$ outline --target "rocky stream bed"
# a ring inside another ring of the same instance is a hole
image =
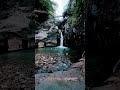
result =
[[[85,83],[84,78],[85,72],[84,63],[85,59],[83,58],[78,61],[79,62],[73,63],[70,60],[69,49],[53,48],[40,48],[40,49],[36,51],[36,68],[37,70],[35,76],[35,90],[66,90],[84,90],[85,88]]]

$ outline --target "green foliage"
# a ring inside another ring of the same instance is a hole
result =
[[[68,7],[66,11],[67,11],[68,18],[68,22],[71,26],[75,26],[78,21],[78,17],[81,15],[79,15],[80,9],[83,5],[85,2],[85,0],[70,0]]]
[[[37,9],[44,10],[51,14],[53,11],[54,13],[54,8],[53,7],[54,3],[50,0],[36,0],[35,5],[36,3],[35,7],[36,5]]]

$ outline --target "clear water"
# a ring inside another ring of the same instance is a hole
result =
[[[69,52],[70,49],[69,48],[65,48],[53,47],[46,47],[44,48],[40,48],[36,49],[36,52],[44,53],[48,54],[47,53],[51,54],[49,53],[54,53],[58,55],[64,55]]]
[[[43,66],[39,65],[40,68],[38,68],[38,73],[42,72],[43,74],[43,72],[46,73],[51,71],[52,72],[58,71],[65,70],[71,65],[71,61],[70,61],[68,56],[69,48],[63,48],[53,47],[49,48],[51,47],[47,47],[45,48],[40,48],[36,49],[36,53],[40,54],[38,55],[40,56],[36,57],[39,63],[40,61],[40,63],[43,62],[45,59],[45,63],[47,63]],[[54,64],[51,62],[55,61],[55,63]],[[54,60],[50,61],[52,57],[52,59]],[[46,66],[47,66],[47,68],[43,67]],[[44,59],[40,59],[43,57]]]
[[[33,63],[35,59],[34,54],[35,56],[35,51],[33,48],[32,50],[28,50],[18,51],[8,53],[2,54],[0,56],[0,62],[9,63],[15,62],[18,63]]]
[[[56,47],[51,47],[39,48],[35,50],[36,54],[37,52],[42,53],[51,54],[55,54],[59,56],[65,56],[70,58],[71,62],[75,62],[79,60],[81,57],[81,52],[80,54],[79,50],[77,50],[79,51],[75,50],[65,47],[61,48],[60,46]]]
[[[36,49],[36,51],[35,53],[35,50],[26,50],[13,52],[9,53],[3,54],[0,55],[0,65],[3,66],[1,65],[7,66],[8,64],[11,65],[13,64],[16,65],[15,68],[19,66],[17,65],[28,64],[26,65],[33,64],[34,64],[35,60],[35,54],[37,52],[44,53],[48,55],[50,55],[55,54],[59,59],[59,57],[63,57],[63,56],[70,60],[71,62],[75,60],[79,59],[80,56],[79,53],[74,50],[67,48],[51,47],[52,48],[48,47],[46,48],[40,48]],[[61,82],[49,83],[43,84],[45,85],[39,84],[39,86],[36,86],[36,90],[84,90],[84,84],[83,84],[80,82],[68,81],[70,82],[64,83],[66,82]],[[62,63],[60,68],[61,68],[60,72],[63,72],[61,71],[65,69],[64,67],[63,69]],[[70,66],[68,65],[66,66],[69,66],[65,68],[67,68]],[[20,72],[24,72],[26,71],[22,71]]]
[[[42,78],[46,78],[53,73],[60,73],[58,74],[62,75],[65,75],[63,71],[65,71],[70,68],[69,67],[72,63],[73,61],[74,62],[78,60],[80,56],[80,54],[76,51],[66,47],[62,48],[60,46],[56,47],[50,47],[40,48],[36,49],[36,53],[42,53],[42,54],[44,53],[48,55],[49,56],[50,54],[51,58],[53,54],[53,57],[60,58],[64,57],[66,59],[63,61],[68,60],[71,62],[71,63],[70,65],[68,62],[64,64],[68,65],[65,68],[63,64],[65,63],[63,63],[57,62],[56,66],[54,64],[53,66],[55,66],[54,68],[55,69],[55,67],[57,67],[61,69],[57,70],[57,68],[55,71],[51,73],[47,73],[47,69],[46,72],[37,72],[36,77],[36,81],[35,81],[36,83],[35,90],[85,90],[85,84],[83,82],[79,81],[68,81],[66,82],[61,80],[59,81],[60,80],[53,82],[55,81],[51,82],[45,82],[45,81],[41,83],[38,84],[37,79],[38,76],[39,78],[38,80]],[[72,72],[70,73],[75,73],[73,74],[77,77],[80,77],[80,74],[76,72],[77,73]],[[55,77],[59,77],[59,75],[58,76],[55,74],[54,78]],[[62,61],[63,59],[62,60],[60,59],[57,60]],[[68,76],[71,77],[72,79],[72,76]]]
[[[47,83],[43,85],[44,84],[39,85],[39,87],[35,87],[35,90],[85,90],[85,88],[84,84],[72,81],[70,81],[66,83],[65,82],[61,82],[51,83]]]

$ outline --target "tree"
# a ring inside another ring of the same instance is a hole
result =
[[[39,10],[43,10],[48,12],[49,13],[53,13],[54,11],[53,5],[56,5],[50,0],[35,0],[35,7]]]

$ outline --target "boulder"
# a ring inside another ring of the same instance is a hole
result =
[[[49,40],[45,42],[45,46],[48,47],[53,46],[57,46],[57,40]]]
[[[44,47],[44,42],[38,42],[38,47]]]

